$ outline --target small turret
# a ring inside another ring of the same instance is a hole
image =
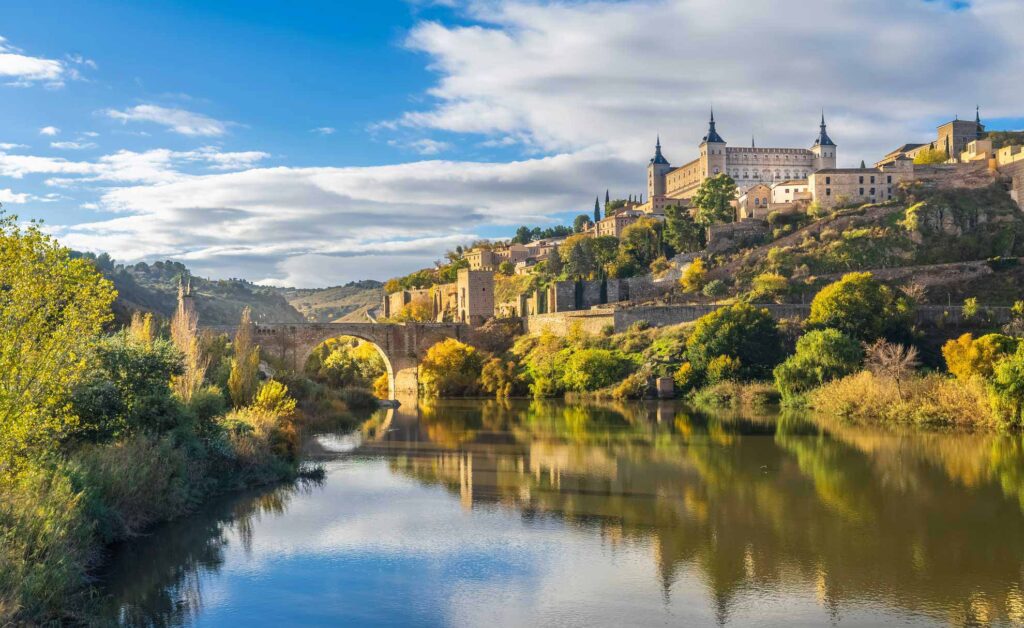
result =
[[[660,165],[669,165],[668,160],[663,156],[660,143],[660,135],[657,136],[655,154],[650,163]]]
[[[703,139],[703,143],[725,143],[725,140],[716,132],[716,125],[712,108],[710,113],[709,128],[707,135]]]
[[[812,146],[811,151],[814,155],[814,169],[819,170],[836,167],[837,157],[836,158],[837,147],[828,134],[823,111],[822,111],[819,130],[819,135]]]

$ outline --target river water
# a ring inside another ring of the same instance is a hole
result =
[[[675,403],[583,404],[536,402],[463,401],[423,404],[415,411],[379,412],[357,433],[310,434],[306,456],[325,469],[324,480],[270,488],[217,501],[195,515],[164,525],[145,537],[116,548],[101,584],[108,621],[125,625],[266,626],[390,625],[394,626],[927,625],[1018,625],[1024,622],[1024,442],[1020,436],[883,431],[799,416],[700,412]]]

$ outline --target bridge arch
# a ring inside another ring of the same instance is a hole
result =
[[[418,393],[418,365],[427,350],[436,343],[449,338],[464,341],[471,333],[468,325],[457,323],[320,323],[264,324],[256,323],[254,327],[254,340],[260,347],[296,372],[301,372],[313,350],[326,340],[341,336],[350,336],[369,342],[381,353],[388,374],[390,399],[415,399]],[[202,329],[233,336],[238,326],[206,326]]]

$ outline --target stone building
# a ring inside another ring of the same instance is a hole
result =
[[[876,167],[887,165],[900,158],[906,158],[912,160],[919,154],[925,150],[936,149],[943,151],[951,161],[956,162],[960,161],[960,155],[967,150],[969,144],[983,137],[985,128],[980,119],[980,108],[978,108],[974,121],[956,119],[938,126],[936,140],[922,143],[907,143],[886,154],[882,159],[875,163]]]
[[[458,270],[456,283],[458,304],[457,315],[457,321],[474,325],[482,324],[486,320],[493,317],[495,312],[494,279],[494,273],[490,271],[463,269]]]
[[[707,133],[699,145],[699,157],[674,169],[662,151],[659,137],[656,144],[654,157],[649,162],[647,175],[648,201],[637,209],[646,213],[663,213],[665,206],[685,203],[692,198],[704,180],[725,173],[732,177],[742,194],[755,185],[770,185],[775,182],[796,179],[805,179],[814,171],[836,167],[837,146],[828,135],[824,115],[821,119],[818,136],[810,148],[771,148],[757,147],[753,144],[749,147],[730,147],[716,129],[716,123],[712,112]]]
[[[827,209],[840,205],[885,202],[895,197],[898,193],[898,183],[914,179],[914,165],[911,159],[903,157],[884,166],[871,168],[830,168],[817,171],[808,176],[808,188],[815,202],[821,207]]]
[[[531,252],[525,245],[514,243],[506,246],[494,247],[495,248],[478,247],[468,251],[465,255],[471,270],[496,270],[504,262],[508,261],[514,265],[530,258]]]
[[[741,193],[736,202],[737,210],[737,218],[741,220],[752,219],[764,219],[770,211],[770,202],[772,191],[768,185],[761,183],[750,187],[745,192]]]

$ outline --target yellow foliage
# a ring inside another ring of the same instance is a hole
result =
[[[992,377],[995,365],[998,361],[1014,352],[1019,341],[1011,337],[998,334],[990,334],[974,339],[971,333],[967,333],[954,340],[948,341],[942,348],[942,354],[946,361],[949,372],[962,381],[967,381],[976,376],[988,379]]]
[[[707,269],[703,258],[695,258],[683,272],[680,279],[680,285],[684,291],[691,292],[696,292],[700,290],[706,282]]]
[[[277,380],[270,379],[263,384],[256,395],[252,405],[253,407],[275,415],[284,419],[290,418],[294,415],[296,408],[296,401],[288,395],[288,387]]]
[[[385,372],[373,381],[373,392],[376,397],[380,399],[387,399],[390,394],[390,387],[388,374]]]

